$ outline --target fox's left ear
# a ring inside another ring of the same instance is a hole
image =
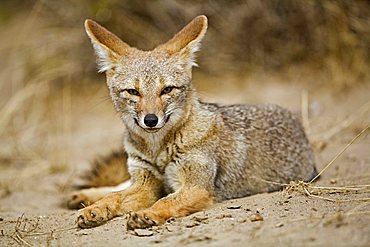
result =
[[[171,56],[177,56],[181,61],[185,63],[186,67],[190,70],[192,66],[196,66],[195,57],[195,52],[199,50],[201,41],[206,33],[208,24],[207,23],[207,16],[202,15],[195,18],[180,31],[171,39],[167,42],[157,47],[156,49],[160,49],[165,51]]]

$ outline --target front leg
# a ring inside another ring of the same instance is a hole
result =
[[[177,168],[179,177],[181,182],[181,186],[175,193],[171,194],[166,197],[161,199],[149,208],[141,210],[137,212],[133,212],[128,215],[127,225],[127,229],[144,228],[159,224],[163,224],[167,219],[174,218],[183,217],[208,208],[213,205],[214,199],[214,187],[213,187],[216,170],[210,164],[201,164],[194,162]]]
[[[81,228],[85,228],[94,227],[103,224],[114,217],[121,216],[131,211],[135,211],[150,207],[161,197],[162,191],[162,182],[151,173],[150,171],[143,169],[132,174],[133,185],[127,189],[122,191],[111,193],[96,202],[90,206],[80,210],[77,222]]]

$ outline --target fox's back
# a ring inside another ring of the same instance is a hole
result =
[[[276,105],[240,105],[222,106],[203,103],[204,108],[218,115],[219,121],[218,140],[219,144],[216,149],[214,154],[218,164],[218,168],[215,183],[216,198],[221,199],[240,197],[261,192],[265,192],[275,190],[279,188],[275,183],[287,183],[293,180],[310,180],[316,173],[313,152],[304,132],[303,128],[298,118],[289,111]]]

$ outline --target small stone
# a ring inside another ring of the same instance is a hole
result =
[[[169,232],[175,232],[176,231],[176,227],[169,225],[164,227],[167,228],[165,229]]]
[[[313,143],[314,148],[318,150],[316,151],[321,151],[325,149],[327,145],[328,144],[324,141],[317,141]]]
[[[279,228],[285,225],[283,223],[279,223],[275,225],[277,226],[275,227]]]
[[[238,223],[243,223],[247,222],[247,219],[242,219],[238,220]]]
[[[134,232],[137,236],[144,237],[153,236],[154,232],[153,234],[153,231],[145,229],[135,229]]]
[[[250,219],[252,222],[259,221],[263,221],[264,220],[261,214],[257,213],[253,215],[250,217]]]
[[[216,219],[231,218],[232,218],[232,215],[230,214],[224,214],[216,216]]]
[[[200,225],[200,223],[196,221],[194,221],[186,225],[187,228],[190,228]]]
[[[176,221],[176,219],[172,217],[170,218],[165,222],[167,223],[171,223]]]
[[[151,242],[155,244],[161,243],[164,241],[160,239],[156,239],[152,241]]]
[[[241,207],[241,205],[236,205],[238,206],[228,206],[227,209],[240,209]]]
[[[206,216],[203,217],[195,216],[191,219],[198,222],[207,223],[208,223],[208,217]]]

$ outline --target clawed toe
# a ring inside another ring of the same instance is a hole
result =
[[[130,230],[136,229],[139,228],[143,229],[144,228],[148,228],[152,226],[157,225],[157,222],[147,215],[146,215],[143,213],[138,213],[132,212],[128,214],[127,219],[127,229]]]
[[[103,210],[99,210],[98,208],[86,208],[82,210],[81,211],[81,212],[77,219],[77,223],[80,228],[89,228],[101,225],[108,221],[109,219],[107,215],[108,214],[105,214]]]

